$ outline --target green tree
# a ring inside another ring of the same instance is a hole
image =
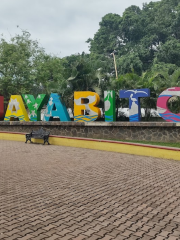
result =
[[[119,26],[121,22],[121,17],[117,14],[110,14],[112,13],[108,14],[103,17],[101,22],[99,23],[100,27],[100,28],[96,34],[95,34],[93,39],[89,39],[88,38],[87,43],[90,43],[90,51],[93,53],[99,54],[108,55],[114,50],[119,48],[121,46],[122,42],[119,29]]]
[[[36,79],[33,89],[34,87],[34,92],[37,92],[37,94],[41,92],[43,93],[50,94],[51,92],[55,92],[60,94],[63,96],[65,91],[67,87],[67,85],[65,77],[65,69],[64,64],[66,61],[65,59],[61,59],[55,56],[45,54],[41,57],[41,61],[37,63],[36,70]]]
[[[107,57],[112,51],[116,50],[116,55],[117,63],[119,64],[118,69],[119,75],[133,71],[139,75],[144,71],[150,70],[156,59],[156,64],[159,62],[170,63],[179,66],[179,50],[180,30],[179,26],[180,22],[180,4],[178,0],[162,0],[157,2],[151,2],[148,4],[143,4],[142,9],[133,5],[126,9],[122,15],[114,14],[109,13],[102,18],[99,29],[95,34],[93,39],[89,39],[88,42],[90,46],[90,52],[94,54],[101,54]]]
[[[8,42],[2,38],[0,40],[0,94],[4,96],[6,103],[9,99],[10,95],[15,94],[31,93],[36,79],[36,72],[37,74],[36,68],[37,64],[41,61],[41,59],[44,54],[44,49],[40,48],[37,41],[30,40],[30,34],[24,30],[21,35],[17,35],[11,38],[10,42]]]
[[[155,63],[161,62],[173,64],[178,65],[176,66],[180,67],[180,40],[174,39],[170,39],[172,40],[167,41],[163,44],[161,44],[158,48],[158,50],[156,54]]]
[[[139,57],[137,53],[133,53],[133,52],[128,54],[121,56],[123,57],[118,58],[117,63],[117,67],[120,71],[122,74],[131,73],[129,72],[134,72],[138,74],[139,75],[143,74],[142,73],[142,64],[143,66],[142,62]]]

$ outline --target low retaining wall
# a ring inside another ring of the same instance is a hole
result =
[[[1,121],[0,124],[0,131],[29,133],[32,130],[36,130],[42,127],[46,130],[49,130],[51,135],[55,135],[73,137],[93,138],[98,139],[123,140],[133,140],[146,141],[169,142],[180,142],[180,123],[156,122],[114,122],[110,123],[104,122],[91,122],[87,123],[79,122],[54,122],[56,121],[48,122],[18,122],[20,121],[5,122]]]

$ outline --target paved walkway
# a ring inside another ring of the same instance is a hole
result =
[[[93,240],[100,239],[109,240],[113,239],[122,240],[126,239],[131,240],[139,239],[144,240],[154,239],[159,240],[167,239],[171,240],[180,239],[180,161],[173,161],[108,152],[48,145],[45,146],[37,144],[26,144],[21,142],[5,141],[0,140],[0,239],[19,239],[23,240],[32,239],[66,240],[71,239],[81,240],[86,239]]]

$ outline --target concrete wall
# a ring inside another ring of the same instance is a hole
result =
[[[102,122],[92,122],[88,123],[72,122],[37,122],[21,122],[17,121],[9,122],[5,122],[1,121],[0,124],[0,131],[17,132],[29,133],[32,130],[36,130],[42,127],[46,130],[49,130],[51,135],[55,135],[75,137],[92,138],[102,139],[121,140],[157,141],[160,142],[180,142],[180,123],[156,122],[140,122],[136,123],[128,122],[114,122],[110,123]]]

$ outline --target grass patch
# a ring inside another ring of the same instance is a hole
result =
[[[130,140],[132,141],[128,140],[122,140],[112,139],[110,140],[117,141],[125,142],[134,143],[146,144],[155,145],[162,146],[173,147],[180,148],[180,143],[175,143],[159,142],[145,141],[140,141]]]

